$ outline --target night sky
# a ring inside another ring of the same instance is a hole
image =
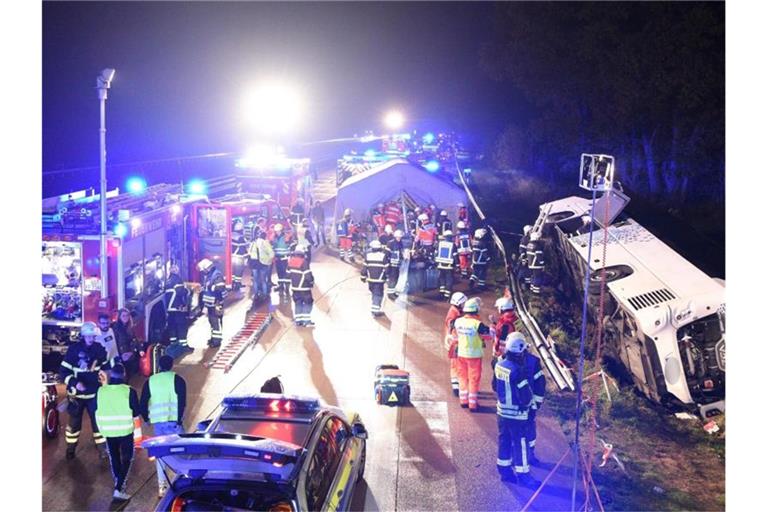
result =
[[[449,128],[479,135],[494,133],[521,108],[515,94],[480,72],[477,52],[491,29],[493,3],[192,3],[108,2],[101,3],[45,2],[43,9],[43,172],[98,165],[98,100],[94,88],[96,75],[107,66],[117,70],[107,104],[108,154],[109,164],[221,152],[242,151],[255,141],[240,121],[240,108],[249,85],[267,77],[280,77],[301,87],[308,109],[295,142],[347,136],[369,129],[380,131],[383,112],[399,105],[415,127]]]

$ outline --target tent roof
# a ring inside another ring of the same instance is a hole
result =
[[[400,198],[402,192],[406,192],[416,202],[423,205],[434,204],[439,208],[451,211],[456,209],[459,202],[467,204],[467,198],[463,189],[453,183],[438,177],[403,159],[396,159],[381,164],[348,179],[338,190],[336,202],[336,218],[341,217],[340,212],[347,208],[352,208],[354,219],[367,215],[371,208],[380,202],[385,202]]]

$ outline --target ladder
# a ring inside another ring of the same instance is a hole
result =
[[[220,349],[211,361],[204,363],[204,366],[209,369],[222,370],[227,373],[242,355],[246,348],[254,346],[260,336],[269,324],[272,318],[271,313],[259,312],[255,312],[248,315],[242,328],[231,338],[227,344]]]
[[[544,208],[540,209],[540,213],[536,221],[531,230],[530,234],[533,239],[533,233],[537,234],[537,238],[540,237],[543,226],[550,212],[553,205],[550,203]]]

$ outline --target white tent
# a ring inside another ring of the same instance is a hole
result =
[[[367,217],[378,203],[401,199],[404,193],[423,207],[432,203],[439,209],[445,209],[454,221],[457,215],[457,207],[459,203],[467,204],[467,198],[463,189],[455,184],[431,174],[422,168],[402,159],[396,159],[381,164],[350,178],[338,189],[333,220],[341,218],[345,208],[351,208],[353,220],[359,221]]]

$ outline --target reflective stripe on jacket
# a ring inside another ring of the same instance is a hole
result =
[[[125,384],[114,384],[100,387],[96,396],[97,401],[96,420],[100,433],[106,438],[127,436],[132,434],[134,430],[134,426],[132,412],[130,406],[130,387]]]
[[[149,379],[149,389],[150,395],[148,407],[150,423],[173,422],[178,422],[178,398],[175,391],[175,373],[171,371],[163,371],[152,375]]]
[[[455,320],[454,327],[458,340],[458,356],[466,358],[481,358],[483,355],[483,342],[478,330],[482,322],[478,318],[471,316],[464,316]]]
[[[389,265],[389,259],[384,251],[369,251],[366,255],[361,274],[368,282],[382,283],[386,281],[386,269]]]
[[[501,359],[496,365],[494,370],[495,376],[495,389],[497,396],[497,415],[505,418],[519,420],[527,420],[529,407],[533,396],[527,379],[524,374],[524,368],[506,359]]]

